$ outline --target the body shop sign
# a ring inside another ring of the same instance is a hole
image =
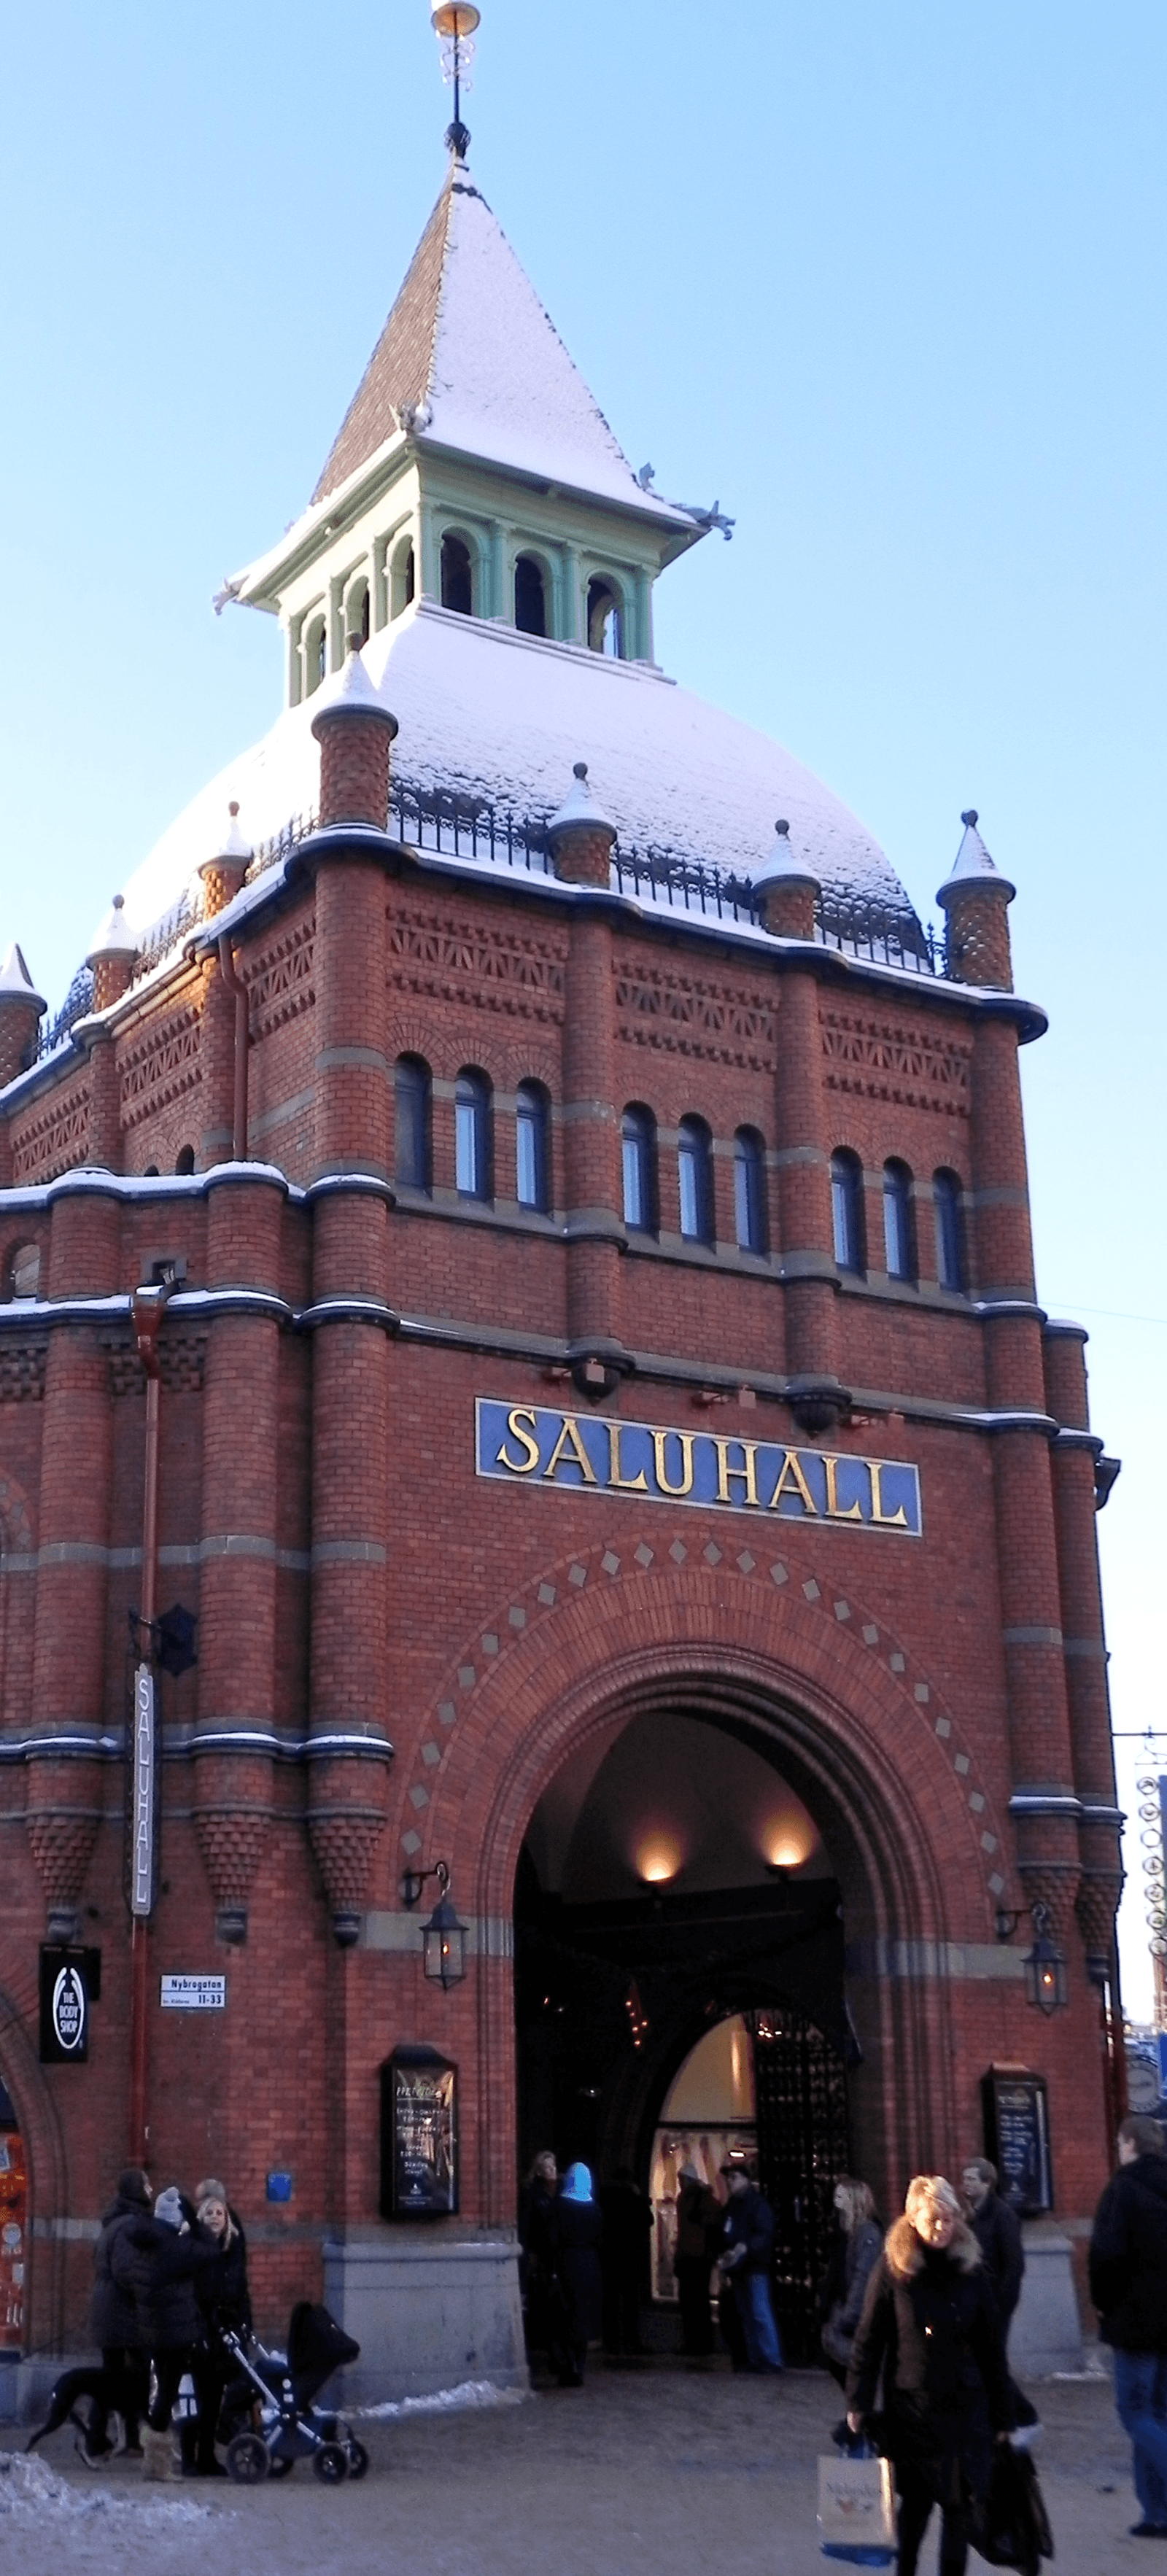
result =
[[[744,1512],[777,1520],[856,1526],[913,1537],[922,1535],[920,1477],[913,1463],[805,1447],[740,1434],[693,1430],[478,1398],[476,1405],[476,1467],[479,1475],[538,1490],[572,1491],[713,1510]]]
[[[84,2063],[89,2057],[90,2004],[98,1979],[99,1953],[47,1944],[40,1952],[40,2059],[43,2064]]]

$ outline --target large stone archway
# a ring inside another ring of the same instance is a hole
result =
[[[499,1610],[497,1627],[477,1632],[434,1705],[414,1777],[402,1780],[397,1833],[408,1858],[452,1856],[462,1898],[488,1934],[509,1921],[518,1856],[534,1806],[564,1760],[594,1736],[649,1707],[684,1707],[768,1750],[813,1813],[836,1864],[848,1925],[848,1994],[864,2055],[854,2083],[855,2115],[873,2180],[884,2193],[900,2188],[905,2173],[932,2159],[953,2128],[948,1978],[916,1970],[956,1946],[988,1943],[1001,1887],[1000,1832],[989,1790],[933,1684],[880,1622],[810,1569],[742,1553],[733,1561],[703,1533],[664,1554],[627,1540],[561,1561]],[[514,2211],[514,2036],[509,1962],[488,1955],[479,1961],[472,2051],[478,2065],[477,2198],[483,2218],[505,2222]]]

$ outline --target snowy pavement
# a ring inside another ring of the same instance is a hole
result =
[[[779,2384],[657,2366],[640,2371],[592,2367],[586,2388],[491,2404],[474,2384],[459,2399],[360,2418],[373,2466],[364,2482],[323,2490],[301,2463],[290,2479],[243,2491],[221,2483],[146,2487],[135,2464],[117,2462],[98,2478],[80,2469],[65,2431],[51,2438],[31,2460],[0,2453],[0,2565],[11,2576],[187,2576],[315,2576],[334,2567],[345,2576],[387,2576],[424,2566],[426,2576],[713,2576],[809,2576],[828,2567],[815,2545],[816,2457],[839,2410],[835,2391],[820,2374],[791,2373]],[[1038,2389],[1045,2426],[1035,2454],[1054,2529],[1058,2576],[1121,2576],[1148,2558],[1126,2529],[1136,2518],[1127,2445],[1115,2418],[1108,2383],[1093,2381]],[[921,2576],[933,2576],[935,2543],[922,2555]]]

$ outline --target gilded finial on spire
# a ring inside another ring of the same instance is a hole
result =
[[[470,87],[469,65],[474,53],[473,34],[480,22],[480,10],[469,0],[438,0],[431,10],[431,23],[441,42],[443,77],[454,89],[454,115],[445,137],[448,147],[459,161],[465,158],[471,136],[461,117],[461,92],[463,86]]]

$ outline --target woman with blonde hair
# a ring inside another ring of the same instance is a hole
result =
[[[866,2182],[844,2175],[835,2182],[833,2201],[842,2240],[838,2268],[832,2283],[835,2294],[827,2299],[827,2312],[820,2336],[828,2367],[841,2386],[845,2381],[853,2339],[861,2314],[868,2279],[882,2248],[883,2232],[876,2219],[873,2194]]]
[[[938,2576],[965,2576],[971,2512],[988,2490],[994,2439],[1006,2439],[1015,2419],[998,2306],[955,2190],[941,2175],[917,2175],[908,2187],[904,2215],[893,2224],[871,2274],[847,2376],[847,2428],[867,2434],[894,2465],[900,2502],[896,2576],[915,2576],[920,2546],[934,2504],[943,2512]],[[876,2396],[882,2374],[883,2411],[876,2413]]]

